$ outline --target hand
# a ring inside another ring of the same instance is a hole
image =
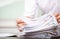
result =
[[[56,13],[54,14],[57,20],[58,24],[60,24],[60,13]]]
[[[16,21],[17,25],[19,31],[22,32],[22,29],[20,29],[26,25],[26,24],[23,20],[18,18]]]

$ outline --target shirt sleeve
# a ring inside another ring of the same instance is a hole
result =
[[[56,0],[53,0],[51,4],[52,4],[52,8],[50,9],[48,13],[52,13],[53,14],[58,12],[59,11],[58,6],[58,0],[54,1]]]
[[[35,18],[37,16],[38,12],[39,9],[37,5],[37,1],[35,0],[25,0],[25,7],[24,12],[24,16],[29,16],[31,18]]]

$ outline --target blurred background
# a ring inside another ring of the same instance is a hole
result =
[[[18,34],[19,32],[16,25],[16,19],[21,16],[22,16],[22,15],[24,11],[24,0],[0,0],[0,33],[13,33]]]
[[[23,15],[24,11],[24,1],[26,0],[0,0],[0,33],[10,33],[19,34],[19,32],[16,25],[16,19]],[[39,12],[39,16],[40,16],[42,12],[41,13],[41,9]]]

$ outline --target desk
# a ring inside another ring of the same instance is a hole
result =
[[[19,39],[16,37],[0,37],[0,39]]]
[[[40,38],[35,38],[23,37],[19,38],[21,37],[0,37],[0,39],[42,39]],[[60,39],[60,35],[59,37],[55,38],[57,37],[54,38],[50,38],[53,39]],[[42,38],[45,39],[49,39],[47,38]]]
[[[39,38],[23,38],[11,37],[0,37],[0,39],[41,39]]]

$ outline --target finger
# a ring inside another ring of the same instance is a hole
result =
[[[54,13],[55,17],[59,16],[59,13],[55,13],[55,15]]]
[[[60,14],[55,18],[60,19]]]
[[[21,33],[23,30],[23,28],[19,27],[18,29]]]
[[[21,24],[17,24],[17,27],[20,28],[21,26]]]
[[[22,24],[26,22],[20,22],[16,24]]]
[[[22,32],[24,31],[19,29],[20,32]]]
[[[18,19],[16,20],[17,24],[24,23],[24,21],[20,19]]]
[[[19,31],[22,32],[23,31],[23,27],[27,24],[23,23],[22,24],[18,24],[18,26],[17,26]]]
[[[16,25],[19,27],[24,26],[27,24],[25,23],[21,23]]]
[[[60,19],[56,20],[59,22],[57,23],[60,23]]]

